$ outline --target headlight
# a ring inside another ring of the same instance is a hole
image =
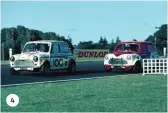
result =
[[[38,57],[36,56],[34,56],[33,61],[36,62],[38,61]]]
[[[12,56],[11,55],[10,61],[13,62],[15,61],[15,58]]]
[[[131,60],[131,55],[128,55],[127,58],[127,60]]]
[[[107,60],[109,59],[108,55],[105,55],[104,59]]]

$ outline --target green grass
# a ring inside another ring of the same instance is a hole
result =
[[[134,76],[124,76],[106,77],[99,79],[83,80],[77,81],[63,82],[57,83],[39,84],[29,85],[10,87],[6,87],[2,88],[2,106],[1,110],[5,112],[37,112],[96,112],[166,112],[167,104],[167,95],[166,88],[167,90],[166,83],[167,77],[164,75],[147,75],[145,76],[138,75]],[[18,95],[20,99],[19,105],[13,108],[8,107],[5,100],[8,94],[13,93]]]

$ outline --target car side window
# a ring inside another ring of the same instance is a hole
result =
[[[122,52],[124,49],[123,45],[117,45],[116,50],[115,48],[115,52]]]
[[[70,53],[69,46],[68,45],[64,43],[60,43],[60,47],[61,53]]]
[[[150,52],[154,52],[155,50],[154,46],[151,44],[149,44],[148,47],[148,51]]]
[[[141,44],[141,49],[142,53],[148,53],[148,45],[146,44]]]
[[[55,43],[53,45],[52,43],[51,53],[59,53],[59,44]]]

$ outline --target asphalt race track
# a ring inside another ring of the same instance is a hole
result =
[[[121,75],[125,75],[129,73],[127,72],[117,72],[119,71],[111,72],[106,72],[104,71],[103,62],[86,62],[84,63],[78,63],[77,66],[77,71],[75,75],[67,75],[69,74],[65,72],[67,71],[57,72],[52,72],[49,76],[45,76],[38,73],[27,73],[25,72],[18,75],[11,75],[10,70],[9,72],[10,67],[9,65],[1,66],[1,85],[17,84],[28,83],[36,82],[53,81],[61,80],[76,79],[84,78],[95,77],[112,76]]]

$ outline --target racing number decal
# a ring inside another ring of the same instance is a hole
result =
[[[63,59],[60,59],[58,63],[62,68],[63,65]]]
[[[58,62],[59,60],[58,59],[54,59],[53,61],[53,65],[54,67],[58,67]]]
[[[53,66],[58,67],[58,66],[62,67],[63,65],[63,59],[54,59],[53,62]]]

